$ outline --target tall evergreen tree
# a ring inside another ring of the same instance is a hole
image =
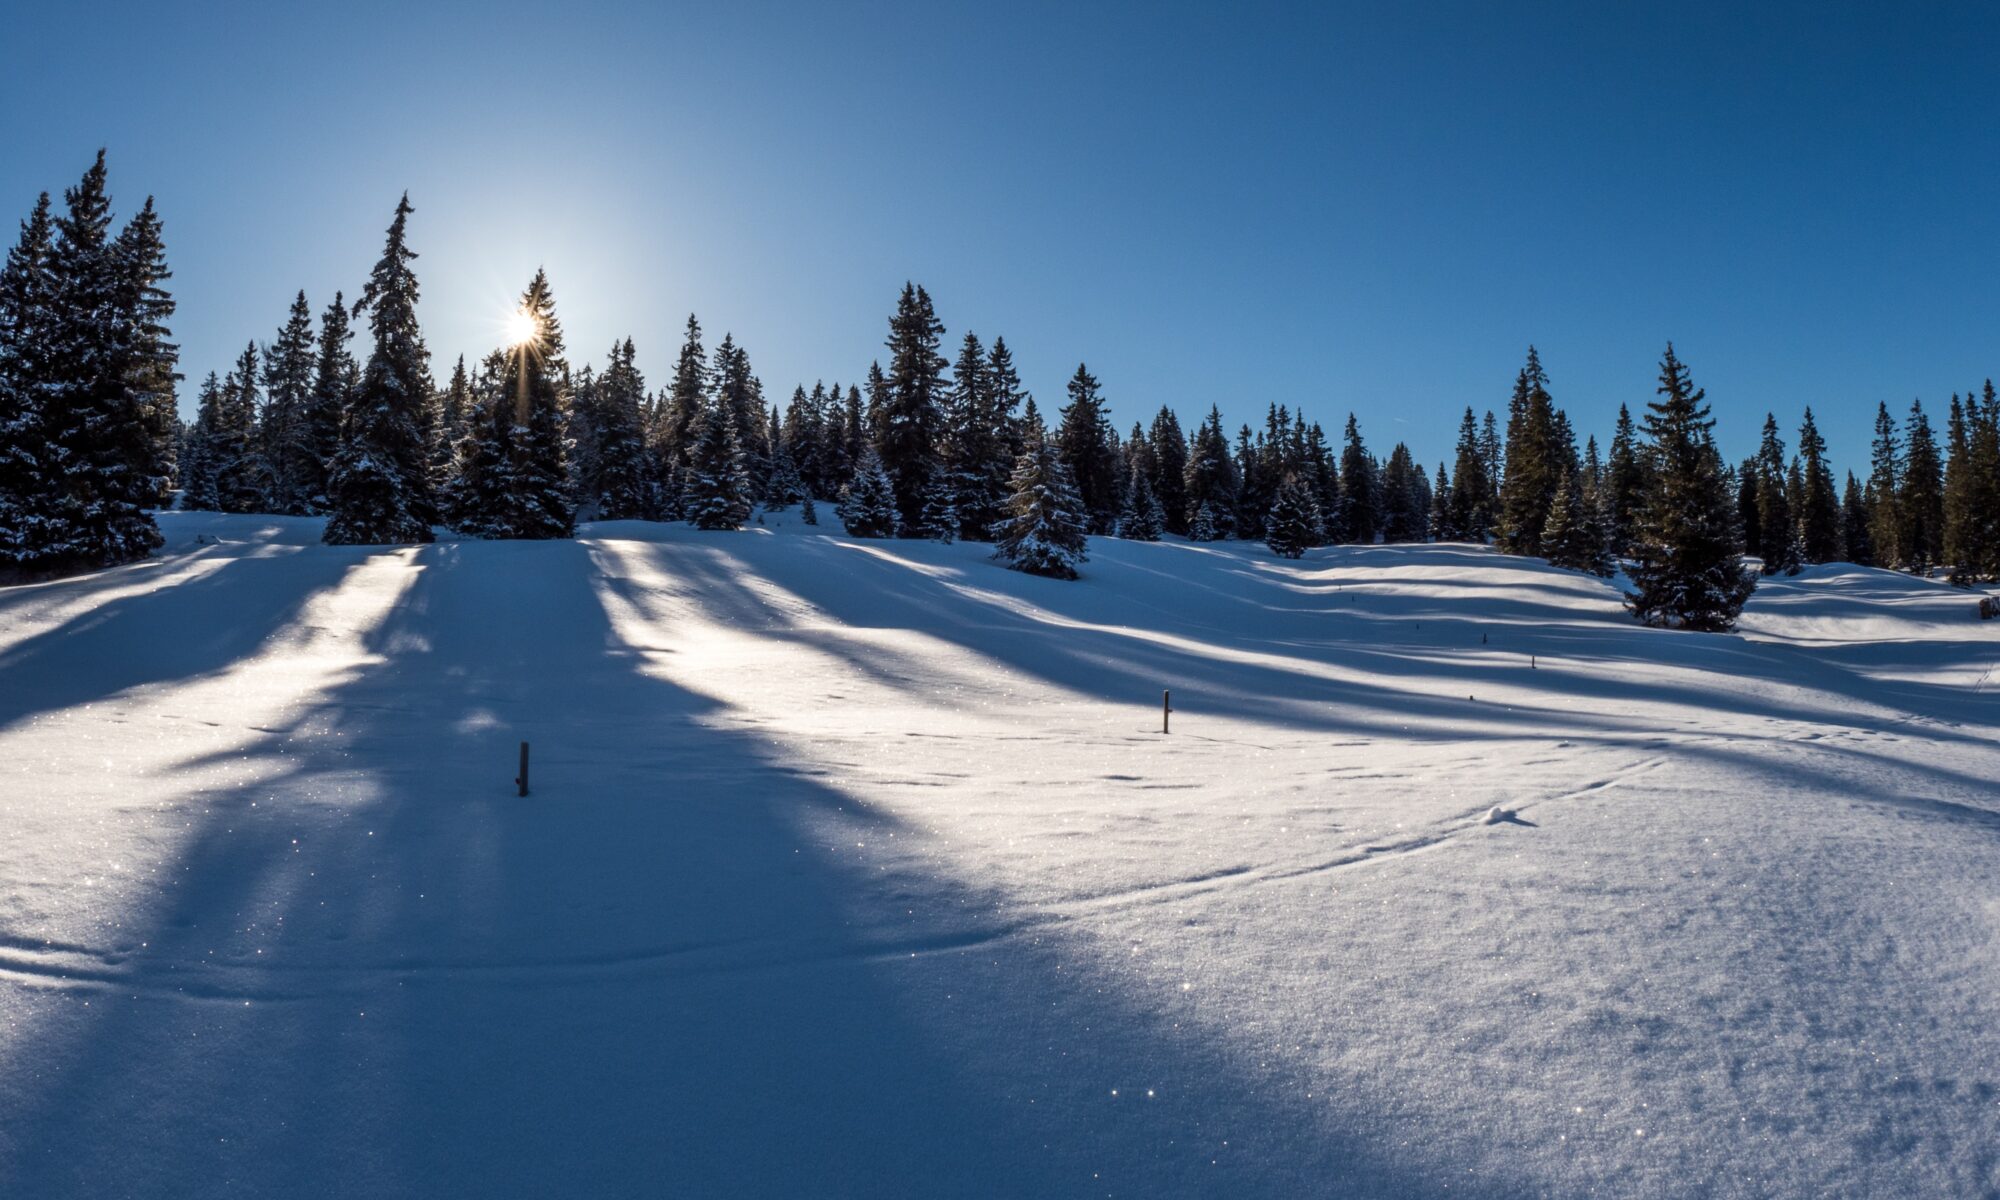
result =
[[[1581,472],[1567,472],[1540,539],[1544,554],[1551,565],[1607,577],[1613,572],[1607,523],[1599,518],[1592,495],[1587,494]]]
[[[1131,540],[1154,542],[1159,541],[1164,530],[1164,511],[1152,489],[1151,474],[1141,472],[1132,476],[1118,525],[1118,536]]]
[[[1842,503],[1843,556],[1846,561],[1865,566],[1874,564],[1874,555],[1870,533],[1872,525],[1862,489],[1853,472],[1849,471],[1846,477]]]
[[[1835,562],[1843,556],[1845,548],[1841,527],[1840,500],[1832,472],[1826,460],[1826,445],[1816,426],[1811,409],[1806,407],[1799,435],[1799,458],[1801,473],[1801,493],[1798,518],[1802,556],[1807,563]]]
[[[852,536],[868,538],[885,538],[895,536],[899,522],[893,485],[871,445],[864,444],[852,478],[842,490],[838,512],[846,531]]]
[[[0,572],[38,569],[54,532],[50,526],[57,484],[41,406],[41,386],[49,371],[47,356],[54,339],[53,227],[49,194],[41,194],[0,271]]]
[[[1427,534],[1433,542],[1460,541],[1461,537],[1454,519],[1455,501],[1453,486],[1447,474],[1444,462],[1439,462],[1427,517]]]
[[[1218,408],[1213,405],[1209,414],[1192,439],[1185,469],[1184,493],[1188,509],[1189,537],[1194,540],[1212,540],[1229,536],[1230,528],[1227,515],[1234,510],[1237,492],[1236,474]],[[1207,509],[1206,538],[1196,527],[1196,514]]]
[[[127,376],[140,340],[130,303],[129,273],[112,238],[103,151],[78,184],[64,193],[65,212],[54,220],[55,237],[48,257],[50,318],[40,359],[45,368],[36,388],[41,426],[36,445],[47,457],[47,484],[52,488],[37,570],[62,571],[114,565],[144,557],[163,541],[153,520],[141,507],[157,490],[158,478],[146,472],[155,454],[149,417]]]
[[[2000,400],[1990,379],[1979,397],[1968,390],[1962,407],[1954,396],[1948,439],[1948,455],[1943,476],[1943,513],[1942,557],[1951,564],[1951,581],[1963,585],[2000,578]]]
[[[413,210],[405,194],[397,206],[384,250],[355,309],[367,309],[374,345],[343,422],[340,445],[331,470],[329,516],[323,537],[330,544],[428,543],[433,537],[426,517],[433,504],[428,494],[427,448],[419,430],[424,408],[431,390],[427,353],[415,315],[420,290],[410,264],[416,256],[406,242],[407,218]]]
[[[1295,476],[1286,477],[1278,487],[1271,511],[1264,523],[1267,547],[1278,557],[1296,559],[1307,549],[1325,542],[1323,518],[1311,489]]]
[[[259,400],[259,355],[255,343],[248,344],[223,382],[217,425],[209,431],[208,447],[220,511],[239,514],[269,511],[272,475],[262,448],[258,422]]]
[[[1509,553],[1533,556],[1542,555],[1541,539],[1564,472],[1557,441],[1551,398],[1547,388],[1547,378],[1534,347],[1530,346],[1526,364],[1518,375],[1510,408],[1505,452],[1506,464],[1499,493],[1498,546]]]
[[[1382,475],[1383,509],[1382,525],[1384,541],[1394,543],[1423,541],[1428,517],[1422,473],[1405,444],[1399,443],[1392,452]]]
[[[222,503],[216,468],[216,459],[211,448],[217,429],[226,421],[222,387],[215,373],[211,371],[200,386],[197,414],[184,439],[179,458],[181,490],[180,508],[192,511],[221,511]]]
[[[1650,403],[1645,421],[1655,473],[1641,515],[1631,574],[1636,589],[1627,594],[1627,605],[1642,623],[1706,631],[1730,630],[1756,583],[1736,553],[1732,503],[1713,441],[1705,391],[1695,389],[1669,343],[1661,364],[1659,400]]]
[[[1649,486],[1648,473],[1637,442],[1633,420],[1626,405],[1621,404],[1607,461],[1605,482],[1606,500],[1612,523],[1613,553],[1621,555],[1627,552],[1635,535],[1638,512]]]
[[[890,369],[882,379],[876,450],[895,492],[902,536],[931,537],[925,510],[936,503],[934,490],[944,472],[937,451],[943,431],[944,374],[947,362],[939,351],[944,325],[935,314],[930,298],[922,288],[906,283],[885,344],[890,354]]]
[[[271,475],[270,511],[288,515],[304,515],[313,511],[310,494],[300,487],[317,479],[316,449],[306,441],[306,412],[312,393],[315,371],[314,321],[303,289],[295,297],[287,319],[263,357],[264,410],[259,425],[262,450]]]
[[[1756,543],[1762,556],[1763,574],[1795,574],[1803,561],[1786,469],[1784,448],[1774,414],[1767,414],[1757,459],[1758,484],[1757,504],[1760,526]]]
[[[1336,540],[1366,545],[1374,542],[1380,526],[1379,490],[1374,461],[1367,451],[1359,432],[1357,418],[1350,412],[1346,425],[1340,467],[1342,507],[1332,535]]]
[[[761,383],[752,369],[746,350],[735,342],[732,335],[726,333],[715,354],[714,388],[715,401],[728,409],[743,452],[746,473],[754,494],[761,494],[769,472],[771,451],[764,422],[765,408]]]
[[[1897,536],[1899,566],[1925,576],[1941,564],[1944,519],[1941,457],[1932,430],[1919,400],[1913,402],[1904,430],[1903,476],[1897,502],[1900,524]]]
[[[1153,448],[1153,468],[1150,485],[1165,514],[1165,531],[1185,536],[1188,531],[1187,482],[1188,443],[1177,416],[1163,405],[1154,418],[1149,433],[1149,440]]]
[[[1097,380],[1081,363],[1068,385],[1069,404],[1063,408],[1056,445],[1084,507],[1087,532],[1098,534],[1109,534],[1115,527],[1122,498],[1117,489],[1117,459]]]
[[[1001,524],[996,555],[1014,570],[1061,579],[1076,579],[1078,565],[1087,560],[1085,511],[1061,454],[1047,439],[1030,435],[1012,478],[1013,488],[1008,507],[1008,518]]]
[[[694,444],[690,450],[685,493],[687,520],[702,530],[736,530],[748,520],[752,509],[752,484],[730,406],[718,399],[706,409],[696,423]]]
[[[539,269],[521,298],[520,307],[529,336],[505,349],[499,375],[474,437],[477,469],[458,494],[463,531],[487,538],[535,540],[572,538],[576,514],[569,487],[567,421],[569,376],[562,331],[546,274]]]
[[[659,515],[668,519],[678,519],[682,514],[679,503],[682,475],[687,465],[696,423],[707,406],[710,378],[708,357],[703,344],[701,327],[695,315],[689,314],[673,377],[650,437]]]
[[[994,376],[993,361],[974,332],[966,332],[954,370],[949,409],[950,472],[954,489],[953,503],[959,522],[958,535],[968,540],[991,541],[996,523],[1003,520],[1013,459],[1013,392],[1003,396]],[[1004,340],[996,340],[996,350],[1004,349]],[[1011,364],[1011,356],[1003,354],[1000,361]]]
[[[1445,540],[1485,541],[1492,529],[1495,488],[1487,473],[1486,453],[1482,445],[1473,410],[1468,405],[1462,417],[1450,490],[1450,504],[1447,511],[1449,534]]]
[[[644,378],[636,364],[636,347],[630,337],[613,344],[605,371],[596,378],[587,416],[594,451],[588,478],[582,481],[579,499],[597,520],[626,520],[647,517],[651,511],[648,484],[650,469],[647,462],[642,409],[646,391]]]
[[[1876,561],[1891,568],[1901,565],[1902,556],[1899,544],[1901,525],[1899,503],[1903,466],[1901,444],[1894,420],[1885,403],[1878,402],[1868,490],[1872,498],[1870,517],[1870,538]]]
[[[123,372],[129,403],[143,427],[146,438],[133,444],[143,451],[131,467],[132,501],[153,508],[166,504],[173,467],[173,445],[178,422],[176,384],[183,378],[178,372],[178,347],[170,341],[168,325],[177,305],[164,285],[173,275],[166,262],[162,223],[150,195],[119,235],[114,250],[122,272],[118,311],[129,328]]]
[[[459,510],[455,493],[458,486],[457,469],[461,445],[471,431],[477,410],[471,381],[463,355],[459,355],[448,383],[438,399],[438,422],[430,451],[432,483],[441,512],[449,521]]]

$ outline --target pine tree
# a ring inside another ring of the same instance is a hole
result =
[[[1903,475],[1896,505],[1900,519],[1896,540],[1901,568],[1926,576],[1942,562],[1943,515],[1942,463],[1937,445],[1920,401],[1914,401],[1904,427]]]
[[[1149,433],[1149,440],[1153,448],[1153,469],[1150,481],[1151,487],[1165,515],[1165,530],[1182,536],[1188,533],[1187,480],[1188,444],[1177,416],[1163,405],[1154,418]]]
[[[305,414],[312,394],[315,363],[313,322],[303,289],[295,297],[287,319],[263,357],[262,380],[266,399],[259,427],[262,451],[271,476],[270,511],[287,515],[305,515],[313,511],[309,496],[300,485],[318,478],[317,464],[309,462],[317,450],[306,442]]]
[[[1060,579],[1077,579],[1077,566],[1087,560],[1086,513],[1061,454],[1047,439],[1031,437],[1014,470],[1007,518],[1001,525],[996,553],[1013,570]]]
[[[1554,415],[1546,377],[1534,347],[1529,347],[1527,362],[1517,377],[1507,429],[1506,463],[1499,495],[1498,546],[1507,553],[1542,556],[1541,536],[1562,481],[1563,465],[1559,458]]]
[[[1953,398],[1948,438],[1948,454],[1943,476],[1942,522],[1942,557],[1952,564],[1951,581],[1961,585],[2000,578],[2000,401],[1990,380],[1986,381],[1982,397],[1967,391],[1963,405]]]
[[[699,417],[695,429],[695,440],[690,452],[684,502],[689,522],[704,530],[736,530],[750,517],[752,485],[730,407],[718,399]]]
[[[650,433],[650,456],[655,475],[653,482],[657,496],[656,513],[664,519],[678,519],[683,515],[679,506],[681,479],[693,441],[696,422],[707,407],[710,373],[700,325],[695,315],[690,313],[686,323],[684,341],[677,359],[674,375]]]
[[[367,309],[375,344],[345,416],[329,483],[329,517],[323,536],[329,544],[428,543],[433,535],[424,517],[429,507],[426,447],[418,429],[431,388],[428,357],[414,313],[420,290],[409,264],[416,256],[406,245],[407,218],[413,210],[406,195],[399,201],[384,250],[355,309]]]
[[[255,343],[248,344],[223,382],[217,422],[208,432],[208,453],[220,511],[241,514],[264,512],[270,508],[271,473],[261,446],[257,417],[259,406],[259,355]]]
[[[1425,499],[1422,473],[1406,445],[1399,443],[1392,452],[1382,475],[1384,506],[1382,522],[1383,540],[1390,543],[1419,542],[1425,539],[1428,513]]]
[[[162,506],[168,501],[170,478],[174,469],[174,439],[178,424],[176,385],[183,377],[178,373],[178,347],[171,342],[167,325],[177,305],[163,284],[173,276],[165,257],[162,223],[150,195],[119,235],[114,251],[120,266],[121,286],[118,310],[130,329],[123,372],[131,409],[137,413],[146,437],[134,445],[143,451],[131,465],[132,501],[144,507]]]
[[[1323,519],[1311,490],[1294,475],[1286,477],[1278,488],[1272,509],[1264,523],[1266,544],[1278,557],[1298,559],[1306,549],[1325,543],[1325,532]]]
[[[569,486],[567,419],[569,378],[562,331],[546,274],[538,269],[518,305],[531,335],[507,350],[486,417],[485,436],[494,442],[479,491],[467,497],[476,505],[468,531],[488,538],[534,540],[562,539],[574,536],[575,510]]]
[[[1604,577],[1612,574],[1612,561],[1607,539],[1607,524],[1599,517],[1593,497],[1587,496],[1581,472],[1569,472],[1565,478],[1540,539],[1544,554],[1551,565]]]
[[[1848,471],[1842,501],[1842,519],[1843,553],[1845,561],[1865,566],[1873,565],[1875,560],[1870,534],[1872,524],[1862,489],[1853,472]]]
[[[1189,540],[1195,542],[1211,542],[1219,539],[1221,535],[1218,531],[1212,508],[1207,502],[1202,502],[1196,509],[1190,525]]]
[[[1902,452],[1895,422],[1885,403],[1879,401],[1868,488],[1873,501],[1870,513],[1870,537],[1876,561],[1891,568],[1902,565],[1902,556],[1898,540],[1900,532],[1899,498],[1902,475]]]
[[[1355,416],[1350,412],[1346,425],[1340,467],[1342,509],[1331,533],[1335,540],[1366,545],[1374,543],[1380,526],[1379,489],[1373,460],[1363,443]]]
[[[1713,424],[1702,390],[1695,389],[1669,343],[1662,361],[1659,392],[1664,399],[1650,403],[1645,421],[1655,475],[1642,509],[1631,574],[1636,589],[1626,595],[1628,605],[1642,624],[1721,632],[1731,628],[1756,583],[1735,551],[1732,505],[1711,433]]]
[[[901,535],[915,537],[935,536],[926,521],[926,509],[935,505],[934,487],[944,470],[936,451],[943,432],[944,371],[948,363],[939,351],[944,326],[934,313],[930,298],[923,289],[906,282],[885,344],[890,353],[890,370],[881,379],[876,447],[882,466],[894,486]]]
[[[141,343],[135,314],[127,307],[134,294],[117,244],[112,240],[103,151],[77,186],[64,192],[65,212],[53,222],[55,236],[48,257],[48,322],[38,360],[44,369],[34,387],[41,427],[33,445],[46,456],[46,485],[52,488],[35,560],[25,565],[45,573],[115,565],[144,557],[163,541],[153,520],[141,507],[158,488],[157,477],[148,473],[155,451],[150,417],[127,377]]]
[[[42,193],[0,272],[0,579],[40,564],[53,533],[49,524],[57,488],[40,398],[54,332],[53,227],[48,193]]]
[[[451,523],[461,510],[457,495],[459,484],[457,469],[462,444],[471,432],[477,410],[471,381],[463,355],[459,355],[447,386],[438,399],[438,425],[430,452],[432,481],[441,514]]]
[[[1084,508],[1088,533],[1107,534],[1115,527],[1121,499],[1117,487],[1117,459],[1112,447],[1111,427],[1099,392],[1099,382],[1081,363],[1068,385],[1069,404],[1062,409],[1057,445]]]
[[[1427,534],[1434,543],[1462,540],[1454,520],[1455,499],[1453,486],[1447,474],[1444,462],[1439,462],[1427,517]]]
[[[1151,477],[1149,473],[1136,473],[1132,478],[1118,525],[1118,536],[1130,540],[1153,542],[1159,541],[1164,530],[1165,519],[1163,510],[1152,488]]]
[[[714,386],[715,402],[728,409],[743,452],[745,471],[754,495],[762,494],[769,472],[771,451],[764,422],[765,408],[761,383],[752,370],[747,351],[735,342],[732,335],[726,333],[715,354]]]
[[[1445,540],[1485,541],[1491,532],[1494,488],[1486,469],[1486,460],[1473,410],[1469,405],[1462,416],[1451,485],[1447,524],[1449,533]]]
[[[1817,429],[1811,410],[1806,407],[1800,431],[1799,456],[1801,472],[1801,500],[1798,513],[1802,558],[1807,563],[1823,563],[1841,559],[1845,548],[1841,528],[1840,500],[1831,470],[1827,463],[1825,442]]]
[[[1774,415],[1767,414],[1757,459],[1758,484],[1757,503],[1760,525],[1756,544],[1762,557],[1764,575],[1796,574],[1803,562],[1785,462],[1785,452]]]
[[[295,437],[299,452],[287,465],[292,474],[288,485],[310,514],[328,513],[331,505],[331,466],[339,451],[345,413],[351,404],[358,368],[348,347],[353,332],[342,294],[338,293],[322,314],[315,344],[312,382],[300,411]]]
[[[578,496],[597,520],[625,520],[645,518],[652,512],[648,482],[651,471],[647,458],[642,410],[646,391],[644,377],[636,365],[636,348],[630,337],[613,344],[605,371],[597,377],[587,416],[594,451],[589,474]]]
[[[1626,405],[1621,404],[1606,465],[1606,500],[1612,522],[1613,554],[1620,555],[1627,553],[1635,537],[1638,513],[1650,485],[1647,469],[1637,444],[1633,420]]]
[[[953,500],[961,538],[982,542],[992,540],[995,525],[1003,518],[1014,456],[1014,415],[1011,407],[1018,402],[1018,385],[1003,338],[997,340],[990,356],[974,332],[966,332],[954,370],[949,403],[949,469],[955,491]],[[996,375],[996,364],[1008,373],[1004,381]]]
[[[1211,411],[1192,439],[1185,469],[1184,491],[1189,510],[1190,539],[1202,541],[1215,540],[1229,536],[1230,530],[1227,515],[1234,509],[1237,493],[1237,477],[1221,422],[1219,408],[1212,406]],[[1199,536],[1194,528],[1195,514],[1204,507],[1208,510],[1207,536]]]
[[[193,511],[220,511],[222,504],[216,469],[216,457],[211,448],[217,428],[225,421],[223,391],[216,374],[210,371],[200,387],[196,419],[186,434],[180,456],[181,497],[180,508]]]
[[[895,537],[899,521],[893,484],[871,446],[864,445],[856,464],[854,476],[842,490],[838,513],[845,529],[852,536],[867,538]]]

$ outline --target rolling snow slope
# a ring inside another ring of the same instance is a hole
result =
[[[460,543],[377,551],[319,546],[317,521],[168,513],[158,560],[0,598],[0,1195],[1252,1196],[2000,1194],[2000,680],[2000,632],[1947,587],[1849,566],[1764,583],[1736,636],[1665,633],[1631,625],[1607,583],[1467,546],[1331,548],[1285,563],[1252,546],[1095,541],[1082,583],[1001,571],[980,546],[854,541],[794,523],[726,535],[632,522],[593,525],[577,543]],[[533,742],[532,797],[513,796],[515,744]],[[1158,733],[1160,689],[1172,687],[1175,732]]]

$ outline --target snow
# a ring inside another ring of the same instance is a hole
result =
[[[1325,548],[1286,562],[1251,544],[1093,540],[1080,583],[1005,571],[985,546],[848,539],[779,513],[739,534],[633,522],[586,525],[578,542],[448,542],[396,550],[320,546],[317,520],[161,513],[168,546],[153,561],[0,595],[0,1195],[425,1195],[1667,1196],[1974,1195],[2000,1188],[2000,687],[2000,633],[1963,590],[1847,565],[1763,581],[1736,636],[1642,629],[1622,612],[1614,584],[1466,545]],[[521,740],[534,746],[530,797],[512,787]],[[1162,689],[1173,689],[1173,734],[1158,733]]]

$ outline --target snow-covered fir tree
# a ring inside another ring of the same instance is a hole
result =
[[[413,210],[406,194],[398,204],[383,253],[355,307],[368,313],[374,345],[347,410],[329,484],[329,516],[323,536],[329,544],[427,543],[433,536],[424,514],[434,505],[428,494],[427,446],[420,430],[431,389],[427,353],[415,313],[420,291],[410,263],[416,256],[406,243],[407,219]]]
[[[1077,579],[1079,565],[1087,560],[1086,531],[1087,516],[1062,454],[1049,439],[1031,437],[1016,464],[1006,518],[1000,526],[996,556],[1012,569],[1059,579]]]
[[[1098,381],[1081,362],[1067,385],[1069,402],[1062,410],[1057,436],[1057,447],[1084,507],[1088,532],[1101,534],[1108,533],[1115,527],[1121,498],[1117,487],[1117,458],[1113,447],[1112,430],[1105,411]]]
[[[1160,540],[1165,528],[1165,513],[1153,490],[1150,473],[1139,472],[1134,474],[1127,490],[1125,504],[1118,523],[1118,536],[1131,540],[1155,542]]]
[[[170,339],[169,323],[177,306],[164,284],[173,276],[166,261],[162,222],[156,211],[150,195],[118,236],[115,251],[121,270],[119,313],[128,326],[127,357],[122,372],[131,405],[145,431],[141,458],[132,465],[133,502],[149,507],[163,506],[168,500],[178,422],[176,385],[182,378],[177,369],[179,349]]]
[[[906,282],[885,344],[890,353],[889,372],[871,374],[871,396],[875,402],[876,450],[894,488],[901,536],[934,537],[925,513],[936,509],[935,486],[945,471],[938,452],[943,431],[944,374],[947,363],[939,349],[944,326],[935,313],[929,296],[922,288]]]
[[[52,271],[53,227],[49,194],[42,192],[0,271],[0,574],[35,569],[52,534],[49,525],[55,490],[55,471],[41,418],[39,383],[46,375],[54,316]]]
[[[1323,518],[1311,489],[1293,474],[1285,478],[1277,489],[1272,508],[1264,523],[1266,545],[1276,556],[1297,559],[1308,549],[1323,544],[1326,539]]]
[[[477,536],[502,539],[556,539],[574,536],[575,511],[569,488],[566,387],[570,384],[562,332],[546,275],[539,269],[519,302],[527,337],[504,351],[499,375],[472,438],[471,467],[456,494],[460,530]]]
[[[255,342],[248,344],[222,383],[216,424],[207,431],[208,470],[212,471],[219,511],[242,514],[269,511],[272,486],[271,470],[264,454],[258,424],[260,358]]]
[[[1797,574],[1803,561],[1785,461],[1785,450],[1774,414],[1767,414],[1756,462],[1757,477],[1756,506],[1759,522],[1755,545],[1761,557],[1763,574]]]
[[[853,536],[868,538],[885,538],[895,536],[899,522],[893,485],[872,447],[864,446],[851,479],[841,492],[838,514],[846,531]]]
[[[644,378],[636,364],[636,347],[631,337],[613,344],[607,366],[596,378],[588,403],[578,400],[574,423],[588,426],[592,454],[587,471],[579,473],[578,501],[598,520],[626,520],[647,517],[652,510],[645,434],[643,426]]]
[[[286,321],[263,356],[262,377],[265,401],[258,431],[271,482],[269,501],[270,512],[301,516],[314,511],[312,492],[321,475],[320,448],[310,443],[307,416],[315,375],[314,323],[304,290],[297,292]]]
[[[1630,574],[1635,586],[1626,598],[1631,611],[1645,624],[1705,631],[1727,631],[1756,585],[1736,550],[1733,505],[1711,434],[1713,424],[1702,390],[1694,388],[1670,343],[1662,359],[1658,400],[1650,403],[1645,421],[1654,478],[1642,511]]]
[[[302,413],[298,438],[305,451],[292,466],[295,473],[292,486],[314,513],[326,513],[331,505],[331,467],[340,447],[344,418],[360,372],[349,347],[352,336],[350,317],[339,292],[321,315],[316,344],[313,383]]]
[[[1612,573],[1607,524],[1600,517],[1594,495],[1587,491],[1582,473],[1573,471],[1566,474],[1540,539],[1544,555],[1552,565],[1605,577]]]
[[[703,530],[735,530],[741,528],[751,515],[753,487],[731,407],[718,398],[697,419],[683,487],[683,504],[688,522]]]

